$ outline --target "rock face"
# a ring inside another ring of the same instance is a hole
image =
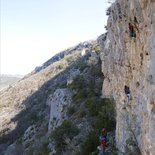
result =
[[[101,36],[98,40],[101,45],[102,49],[101,60],[102,58],[102,70],[104,75],[103,90],[103,96],[113,96],[116,102],[117,119],[116,136],[117,148],[118,146],[120,155],[123,151],[125,154],[132,154],[155,155],[155,0],[132,0],[128,1],[120,0],[116,0],[111,6],[108,10],[109,19],[107,24],[108,32],[106,36]],[[129,29],[129,23],[132,24],[136,37],[130,37],[131,33]],[[126,85],[131,92],[127,94],[131,96],[130,97],[125,94],[124,87]],[[102,41],[106,38],[105,42]]]
[[[72,95],[71,91],[66,88],[62,89],[57,89],[54,93],[50,95],[47,101],[47,104],[50,105],[50,114],[49,127],[49,131],[53,130],[58,126],[66,119],[67,119],[66,113],[68,108],[72,101]]]

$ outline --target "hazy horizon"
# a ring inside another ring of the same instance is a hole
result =
[[[61,0],[56,1],[52,0],[29,0],[25,1],[15,0],[14,1],[8,0],[1,0],[1,74],[9,74],[14,75],[18,74],[23,75],[30,73],[36,66],[39,66],[56,54],[60,52],[81,42],[89,40],[96,39],[100,35],[105,32],[104,26],[105,26],[107,21],[106,10],[109,6],[106,0],[103,3],[103,0],[90,1],[86,0],[85,1],[79,0],[72,1],[72,0]]]

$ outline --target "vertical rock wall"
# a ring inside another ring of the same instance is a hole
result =
[[[70,92],[67,88],[62,88],[64,89],[58,89],[54,92],[55,93],[50,95],[47,101],[47,105],[51,106],[50,107],[50,118],[49,123],[48,130],[50,133],[52,129],[53,130],[57,127],[61,125],[63,121],[67,118],[67,114],[66,116],[67,110],[68,108],[71,103],[72,99],[71,100],[72,96],[71,90]]]
[[[116,0],[114,4],[109,8],[109,17],[107,25],[108,31],[105,42],[101,41],[99,37],[99,41],[103,50],[101,55],[102,63],[102,70],[104,75],[103,90],[103,96],[113,96],[116,102],[117,119],[116,134],[116,138],[117,146],[119,149],[119,153],[130,154],[136,155],[136,154],[149,155],[155,155],[155,0]],[[130,23],[134,26],[134,30],[136,34],[136,38],[131,38],[128,24]],[[129,87],[130,91],[131,99],[129,100],[124,91],[124,87],[125,85]]]

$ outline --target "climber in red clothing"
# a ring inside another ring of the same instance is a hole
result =
[[[105,155],[105,150],[107,146],[107,136],[106,129],[104,127],[101,132],[101,141],[102,151],[102,155]]]

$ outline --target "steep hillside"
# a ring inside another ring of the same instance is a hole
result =
[[[12,86],[5,90],[0,92],[0,118],[1,122],[0,135],[0,153],[7,155],[39,155],[56,154],[60,155],[77,154],[85,155],[93,152],[97,155],[97,146],[100,144],[99,139],[101,128],[106,127],[108,132],[109,138],[111,144],[107,152],[115,152],[115,142],[113,137],[115,128],[115,114],[112,118],[111,113],[115,113],[114,107],[115,107],[114,103],[112,99],[102,99],[101,94],[103,78],[103,74],[101,72],[101,63],[99,55],[100,49],[96,41],[92,41],[83,43],[67,50],[57,55],[46,62],[41,66]]]
[[[122,0],[116,0],[112,5],[107,11],[107,15],[109,16],[107,27],[107,35],[100,37],[98,40],[102,48],[102,52],[101,56],[102,62],[102,71],[105,77],[103,85],[103,96],[113,96],[116,102],[117,120],[116,133],[116,137],[117,147],[119,150],[118,154],[128,154],[135,155],[139,154],[146,155],[155,155],[155,0],[130,0],[126,1]],[[106,37],[106,42],[102,42],[102,38],[104,41]]]

